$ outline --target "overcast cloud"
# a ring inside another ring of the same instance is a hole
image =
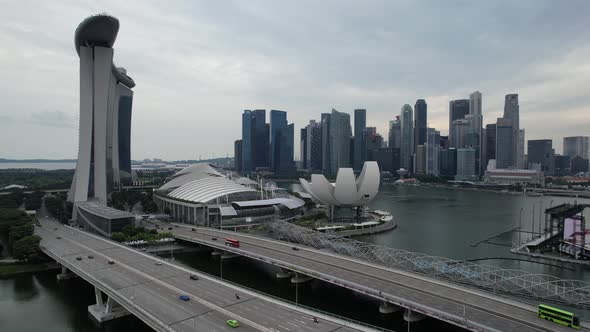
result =
[[[120,19],[120,30],[115,46],[115,64],[125,67],[136,82],[133,110],[132,137],[132,158],[192,159],[202,157],[233,155],[233,141],[241,137],[241,114],[244,109],[279,109],[288,111],[288,120],[295,123],[297,142],[299,128],[332,108],[351,113],[356,108],[367,108],[367,123],[386,137],[388,124],[406,102],[413,106],[417,98],[427,99],[429,126],[448,133],[448,100],[464,98],[477,89],[483,93],[484,124],[493,122],[502,114],[504,94],[520,93],[521,124],[526,130],[527,139],[552,138],[557,152],[561,154],[562,136],[590,135],[590,2],[585,0],[556,1],[300,1],[56,1],[0,0],[0,158],[76,158],[78,139],[77,126],[79,99],[78,58],[73,45],[74,30],[85,17],[104,11]]]

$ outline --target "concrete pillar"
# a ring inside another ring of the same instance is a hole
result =
[[[111,298],[109,297],[105,303],[102,299],[102,294],[101,290],[95,287],[96,304],[88,306],[88,311],[95,320],[100,323],[111,320],[131,314]]]
[[[62,265],[61,269],[61,273],[56,276],[58,281],[70,279],[76,277],[76,275],[68,271],[66,267]]]
[[[96,287],[95,288],[95,294],[96,304],[100,306],[103,306],[102,291]]]
[[[379,307],[379,312],[383,314],[387,314],[394,313],[402,309],[401,307],[387,302],[382,302]]]
[[[293,277],[294,276],[294,272],[290,271],[286,269],[281,268],[281,270],[280,271],[276,273],[276,278],[280,279],[284,279]]]
[[[223,252],[221,256],[222,261],[223,260],[232,259],[238,257],[239,257],[239,255],[227,252]]]
[[[404,314],[404,320],[407,322],[415,322],[423,320],[425,317],[426,316],[420,313],[416,312],[415,312],[410,309],[405,309]]]
[[[312,280],[313,279],[312,277],[296,273],[295,274],[292,278],[291,276],[291,283],[295,284],[299,284],[307,282]]]

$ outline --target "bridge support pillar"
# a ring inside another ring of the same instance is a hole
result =
[[[88,306],[88,311],[95,320],[100,323],[118,318],[124,316],[128,315],[129,313],[126,309],[122,307],[110,297],[108,297],[106,303],[103,299],[101,290],[95,287],[96,304]]]
[[[413,312],[413,311],[409,309],[405,309],[404,314],[404,320],[407,322],[415,322],[423,320],[425,317],[426,316],[422,314],[417,312]]]
[[[288,270],[283,268],[282,267],[280,271],[276,273],[276,278],[279,279],[284,279],[293,277],[295,275],[294,272]]]
[[[66,267],[62,265],[61,268],[61,273],[57,275],[57,279],[58,281],[70,279],[76,277],[76,275],[68,271]]]
[[[379,312],[383,314],[389,314],[394,313],[402,309],[401,307],[387,302],[383,302],[379,307]]]
[[[309,276],[296,273],[295,274],[295,275],[291,277],[291,283],[295,284],[299,284],[307,282],[312,280],[313,278]]]
[[[223,252],[221,255],[221,259],[223,260],[232,259],[238,257],[240,257],[236,254],[235,254],[228,252]]]

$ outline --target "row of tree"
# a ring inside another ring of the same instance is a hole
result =
[[[65,189],[70,187],[73,178],[74,170],[50,170],[28,169],[6,169],[4,170],[0,170],[0,188],[10,185],[15,184],[26,186],[27,190],[38,190],[61,189]]]
[[[45,198],[45,206],[50,213],[59,220],[64,223],[66,223],[72,217],[72,213],[73,207],[72,203],[67,201],[67,194],[63,193],[56,195],[52,195]]]
[[[4,233],[8,233],[8,246],[10,249],[11,255],[16,259],[24,261],[31,261],[39,259],[39,245],[41,238],[34,234],[34,221],[22,211],[15,209],[0,208],[0,232]]]
[[[126,226],[119,232],[113,232],[111,235],[111,239],[118,242],[124,242],[139,241],[143,240],[145,241],[152,242],[164,238],[172,238],[173,236],[171,233],[167,232],[158,233],[155,229],[148,230],[143,227]]]
[[[7,192],[0,196],[0,208],[17,208],[24,204],[24,208],[27,210],[36,210],[40,208],[42,203],[42,198],[44,193],[40,191],[36,191],[32,193],[25,194],[22,190],[18,189]]]

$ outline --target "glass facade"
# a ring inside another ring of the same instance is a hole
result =
[[[279,166],[280,162],[277,157],[280,153],[280,146],[279,139],[280,141],[281,132],[286,129],[287,125],[287,116],[286,112],[278,110],[271,110],[270,115],[270,138],[269,142],[270,146],[270,166],[273,171],[276,171]]]
[[[514,134],[511,120],[507,119],[499,118],[496,125],[496,168],[501,169],[505,169],[510,168],[515,166],[514,159],[515,155],[513,152],[514,147],[513,142]]]
[[[424,99],[418,99],[415,104],[414,111],[414,129],[415,133],[414,144],[415,146],[422,145],[426,145],[427,135],[427,105]]]
[[[253,151],[252,146],[252,118],[250,110],[245,110],[242,115],[242,159],[241,163],[243,172],[248,172],[253,170],[252,151]]]
[[[260,167],[268,167],[268,149],[265,147],[269,144],[265,142],[269,139],[266,133],[266,114],[265,110],[255,110],[251,113],[252,117],[252,129],[251,137],[253,138],[252,145],[252,152],[253,168]]]
[[[409,171],[413,169],[412,161],[414,152],[413,150],[414,146],[413,142],[414,140],[413,115],[413,111],[411,105],[405,104],[401,110],[401,141],[400,145],[401,163],[401,167]]]
[[[366,128],[366,109],[356,109],[354,112],[354,141],[353,156],[354,154],[353,163],[353,168],[356,170],[361,170],[362,167],[367,158],[367,144],[365,132]]]
[[[119,110],[118,133],[118,148],[119,174],[120,180],[122,185],[132,185],[131,154],[131,128],[132,106],[132,96],[122,96],[119,101]]]
[[[329,159],[328,176],[336,176],[339,168],[344,167],[351,167],[351,163],[350,156],[352,131],[350,123],[350,115],[333,109],[329,118],[329,138],[327,143],[330,152]]]

